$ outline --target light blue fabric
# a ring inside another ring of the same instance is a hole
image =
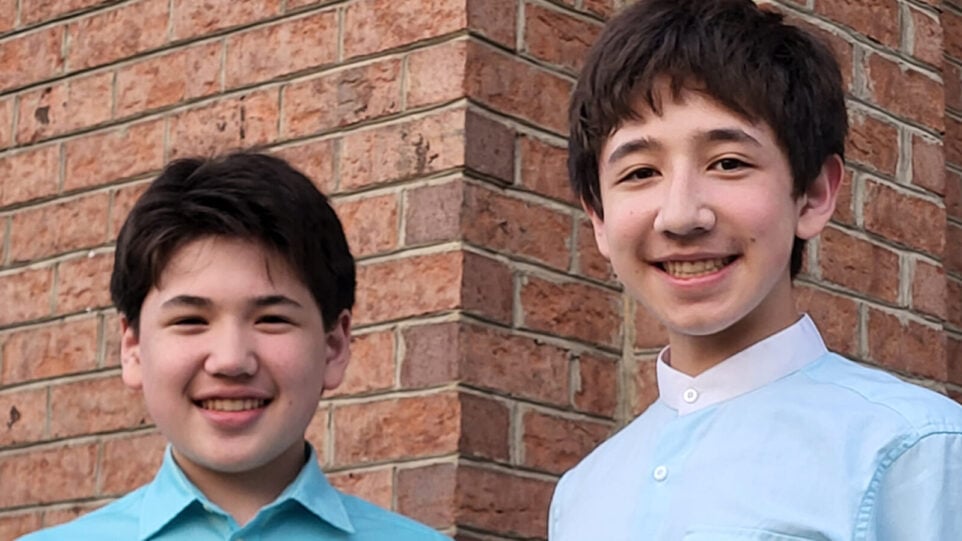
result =
[[[563,476],[555,491],[549,518],[550,541],[731,541],[735,540],[802,541],[962,541],[962,407],[948,398],[828,352],[807,316],[794,326],[750,348],[693,379],[675,372],[661,358],[658,368],[660,397],[648,410]],[[748,368],[764,365],[759,377]]]
[[[302,539],[352,541],[441,541],[450,539],[423,525],[352,496],[341,493],[330,485],[318,465],[315,451],[310,448],[310,456],[298,476],[273,503],[261,509],[249,523],[241,527],[228,515],[206,498],[186,477],[176,464],[168,447],[161,469],[151,483],[106,506],[66,524],[27,535],[20,541],[122,541],[145,540],[209,541],[286,541]]]

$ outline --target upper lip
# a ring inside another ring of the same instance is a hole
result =
[[[655,258],[649,259],[650,263],[655,264],[662,264],[668,262],[690,262],[708,260],[732,258],[737,254],[725,253],[717,253],[699,252],[701,253],[679,254],[672,254]]]
[[[225,388],[223,389],[214,389],[201,392],[193,396],[193,400],[200,401],[215,399],[244,399],[269,400],[273,398],[271,394],[259,389],[245,388]]]

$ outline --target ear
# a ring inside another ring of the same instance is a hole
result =
[[[121,325],[121,358],[122,380],[129,387],[136,390],[141,390],[143,381],[139,347],[139,335],[136,328],[130,323],[126,316],[121,315],[120,321]]]
[[[834,211],[842,179],[844,175],[844,166],[841,159],[838,155],[832,155],[824,163],[818,176],[802,196],[798,199],[799,209],[799,217],[796,229],[796,236],[807,241],[819,234],[829,221]]]
[[[339,316],[333,328],[326,333],[325,339],[326,351],[325,359],[324,390],[333,389],[342,383],[350,357],[351,325],[351,313],[347,310],[343,310]]]
[[[604,219],[582,198],[581,203],[584,210],[589,217],[591,221],[593,228],[595,240],[598,247],[599,251],[606,259],[610,259],[609,254],[610,252],[604,225]]]

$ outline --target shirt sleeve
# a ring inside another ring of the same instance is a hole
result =
[[[874,513],[875,535],[867,535],[867,539],[878,541],[903,541],[960,539],[962,528],[962,432],[938,432],[923,437],[899,456],[880,474]]]
[[[555,488],[550,506],[548,518],[548,541],[562,541],[560,527],[562,508],[562,501],[564,498],[564,487],[566,477],[562,476]]]

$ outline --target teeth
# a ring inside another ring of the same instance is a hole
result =
[[[668,261],[664,263],[664,267],[667,273],[673,276],[683,278],[691,278],[717,271],[725,266],[729,261],[724,258],[705,260],[695,261]]]
[[[268,401],[260,399],[210,399],[201,401],[200,405],[204,409],[216,411],[226,411],[230,412],[257,409],[265,406]]]

